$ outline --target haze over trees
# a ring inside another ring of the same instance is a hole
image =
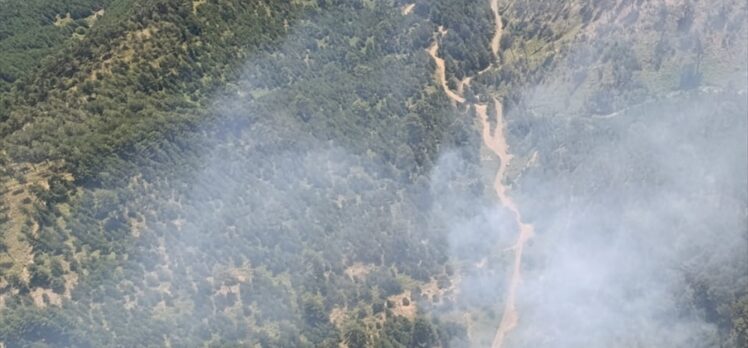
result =
[[[517,229],[512,213],[500,205],[493,186],[499,161],[484,147],[475,103],[503,104],[503,122],[491,111],[491,127],[503,127],[512,157],[504,183],[536,235],[525,251],[517,303],[520,319],[505,347],[741,347],[748,344],[748,104],[748,32],[744,2],[595,0],[498,2],[503,27],[497,56],[490,51],[496,22],[488,2],[453,0],[313,0],[309,1],[179,0],[0,0],[0,345],[8,347],[204,346],[317,347],[489,347],[502,316]],[[474,77],[460,92],[469,101],[455,106],[435,78],[435,63],[426,51],[436,39],[445,62],[447,86],[456,91],[465,77]]]

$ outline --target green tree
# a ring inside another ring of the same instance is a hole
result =
[[[436,336],[434,330],[432,326],[426,319],[422,318],[417,318],[414,323],[413,328],[411,343],[411,347],[415,348],[419,348],[432,347],[436,340]]]
[[[349,348],[363,348],[367,347],[368,339],[366,333],[360,324],[357,323],[352,325],[346,331],[344,336],[345,342]]]

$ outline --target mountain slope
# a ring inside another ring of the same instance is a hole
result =
[[[0,340],[4,346],[74,346],[453,347],[489,345],[499,325],[509,290],[518,210],[537,233],[519,262],[524,281],[516,286],[517,326],[506,334],[503,346],[739,346],[746,341],[746,213],[746,47],[745,4],[737,1],[526,1],[498,2],[503,31],[496,56],[491,45],[497,27],[489,1],[251,1],[231,0],[39,1],[22,6],[1,1],[0,58]],[[507,140],[502,154],[484,146],[480,127]],[[494,190],[496,173],[516,204],[512,211]],[[444,58],[445,90],[431,55]]]
[[[462,335],[457,327],[445,333],[409,313],[404,321],[382,320],[406,305],[387,301],[444,272],[445,259],[438,225],[424,229],[430,187],[425,176],[434,162],[435,148],[470,142],[466,123],[455,120],[445,99],[433,86],[428,59],[415,32],[433,30],[433,24],[415,15],[403,16],[398,5],[336,5],[325,8],[222,2],[191,5],[166,1],[123,6],[118,18],[103,16],[79,44],[63,51],[23,83],[18,83],[3,125],[6,165],[8,264],[4,277],[6,322],[3,340],[14,346],[40,339],[74,345],[129,345],[141,342],[180,344],[238,342],[280,345],[336,345],[348,331],[365,330],[380,342],[427,342]],[[363,31],[360,22],[380,23],[377,32]],[[64,319],[45,324],[42,318],[55,311]],[[333,172],[320,172],[314,165],[327,162]],[[344,321],[328,319],[330,312],[344,313]],[[352,18],[341,28],[337,18]],[[34,263],[25,267],[18,254]],[[270,43],[281,35],[286,37],[281,44]],[[293,23],[301,12],[307,19]],[[352,271],[361,267],[369,274]]]

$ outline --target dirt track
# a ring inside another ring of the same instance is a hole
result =
[[[516,299],[521,279],[522,256],[525,244],[535,233],[532,225],[524,223],[517,205],[507,193],[508,189],[504,184],[507,168],[513,157],[510,152],[504,131],[506,127],[503,116],[503,107],[497,99],[493,98],[496,114],[496,127],[492,132],[488,114],[488,104],[475,104],[476,113],[482,126],[482,138],[485,146],[499,158],[500,165],[494,180],[494,189],[502,205],[511,212],[518,227],[518,237],[515,245],[510,249],[514,251],[514,260],[501,322],[497,330],[491,348],[501,348],[507,335],[518,324],[519,316],[516,307]],[[456,104],[462,104],[466,102],[465,98],[461,95],[474,76],[467,77],[458,84],[457,92],[453,91],[448,87],[444,60],[438,56],[439,45],[438,41],[440,37],[447,34],[447,30],[440,27],[433,43],[427,51],[434,60],[436,67],[435,75],[437,80],[448,97]],[[490,6],[495,18],[495,32],[491,42],[491,52],[498,58],[503,27],[498,7],[498,0],[490,0]],[[477,75],[482,74],[492,68],[494,64],[481,71]]]

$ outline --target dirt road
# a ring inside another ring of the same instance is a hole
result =
[[[451,90],[448,86],[446,76],[445,60],[438,56],[439,45],[437,37],[427,51],[430,55],[434,61],[436,65],[436,76],[437,80],[441,85],[443,89],[449,98],[455,102],[461,104],[465,102],[464,98]],[[446,35],[447,31],[441,27],[437,35],[440,36]]]
[[[504,183],[508,166],[513,157],[510,153],[505,134],[505,124],[503,116],[503,107],[497,99],[493,98],[496,114],[496,127],[492,132],[488,114],[488,104],[475,104],[476,113],[482,126],[482,138],[485,146],[499,158],[500,165],[494,180],[494,189],[502,205],[511,212],[518,227],[518,237],[515,244],[512,248],[514,252],[514,260],[501,322],[497,330],[491,348],[501,348],[508,333],[518,325],[519,317],[516,307],[516,299],[521,281],[522,256],[525,244],[534,234],[534,229],[532,225],[524,223],[517,205],[508,194],[508,189]],[[437,80],[446,94],[454,103],[459,104],[465,103],[465,98],[461,95],[474,76],[463,79],[458,85],[457,92],[451,90],[447,82],[444,60],[438,56],[439,45],[438,41],[440,37],[447,34],[447,30],[440,27],[433,43],[427,51],[434,60],[436,67],[435,75]],[[490,6],[495,18],[495,31],[491,41],[491,50],[495,57],[498,58],[503,27],[502,21],[499,13],[499,5],[498,0],[490,0]],[[494,64],[479,72],[476,76],[484,73],[492,68]]]
[[[483,131],[482,136],[484,143],[500,160],[500,166],[494,181],[494,189],[502,205],[512,213],[519,230],[517,241],[513,247],[514,257],[512,271],[508,286],[503,315],[492,344],[493,348],[502,348],[506,335],[517,325],[519,317],[516,308],[516,297],[521,281],[521,275],[522,257],[525,244],[534,234],[534,229],[532,225],[524,223],[517,205],[507,193],[508,189],[504,183],[508,166],[513,157],[509,151],[504,131],[505,128],[502,105],[494,98],[495,111],[497,120],[496,127],[492,133],[486,105],[476,105],[476,112],[480,119]]]

